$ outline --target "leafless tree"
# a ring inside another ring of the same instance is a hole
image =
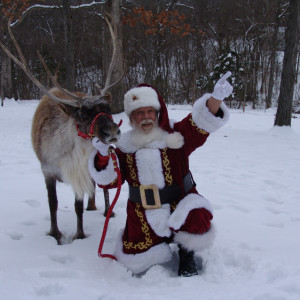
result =
[[[278,126],[291,126],[292,107],[293,99],[294,88],[296,80],[296,72],[297,52],[297,48],[299,40],[300,34],[299,30],[300,22],[299,18],[300,12],[300,5],[299,0],[290,0],[289,14],[285,37],[285,45],[283,65],[281,80],[280,91],[278,102],[278,107],[274,124]]]

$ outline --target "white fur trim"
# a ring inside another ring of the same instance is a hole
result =
[[[141,184],[145,185],[156,184],[160,190],[165,186],[165,182],[164,178],[160,152],[158,149],[152,149],[144,148],[137,151],[135,156],[136,158],[136,162],[138,173],[138,178]]]
[[[184,143],[184,137],[178,132],[173,132],[175,133],[170,133],[166,138],[166,144],[168,147],[169,148],[174,149],[178,149],[182,147]]]
[[[113,162],[111,158],[109,159],[107,167],[103,170],[99,171],[98,172],[94,165],[94,159],[98,152],[99,151],[95,149],[90,155],[88,165],[90,174],[93,179],[97,184],[102,185],[108,185],[113,182],[116,178],[117,174],[114,169]]]
[[[161,208],[157,209],[155,209],[145,210],[146,217],[148,222],[155,233],[159,236],[164,237],[168,237],[171,235],[171,231],[167,223],[170,216],[170,205],[168,204],[164,204]]]
[[[115,255],[118,261],[133,272],[133,273],[138,274],[148,269],[152,266],[158,264],[164,263],[170,261],[172,257],[172,253],[171,249],[168,244],[164,243],[151,247],[150,249],[142,253],[136,254],[125,254],[123,251],[123,245],[122,238],[123,232],[121,232],[117,240],[115,251]]]
[[[216,131],[227,123],[229,119],[229,111],[224,103],[225,102],[222,102],[220,107],[222,110],[224,114],[223,118],[217,117],[215,116],[211,113],[206,105],[207,100],[211,97],[211,94],[206,94],[196,101],[192,109],[192,118],[198,128],[202,129],[210,133],[214,132]]]
[[[181,231],[175,234],[174,241],[174,242],[182,245],[189,251],[201,251],[205,249],[210,248],[213,244],[215,238],[216,232],[215,228],[212,223],[209,231],[203,234],[193,234],[186,232]]]
[[[212,213],[212,208],[210,203],[207,199],[202,196],[201,195],[192,193],[193,194],[189,194],[179,202],[176,208],[170,217],[168,222],[168,226],[176,230],[177,230],[184,224],[187,217],[190,211],[194,209],[204,208],[210,212]]]
[[[156,92],[153,88],[149,87],[137,87],[129,90],[124,96],[124,105],[125,113],[126,113],[128,117],[131,113],[131,112],[139,108],[144,107],[153,107],[155,110],[159,111],[160,109],[160,105],[157,93]]]

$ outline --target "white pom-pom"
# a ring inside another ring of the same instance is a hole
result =
[[[168,134],[165,140],[166,142],[167,147],[173,149],[178,149],[182,147],[184,143],[184,137],[178,132],[173,132],[175,133]]]

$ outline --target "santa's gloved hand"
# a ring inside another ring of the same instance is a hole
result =
[[[108,149],[109,149],[111,145],[102,143],[97,137],[94,137],[92,141],[93,145],[99,152],[102,156],[108,156]]]
[[[226,79],[231,76],[231,72],[229,71],[219,79],[214,88],[214,90],[211,96],[216,99],[219,100],[224,100],[224,98],[229,97],[231,94],[233,90],[233,88],[230,84]]]

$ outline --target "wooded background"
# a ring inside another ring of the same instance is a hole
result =
[[[100,1],[86,0],[34,1],[12,1],[2,0],[0,6],[1,10],[0,39],[15,53],[7,32],[7,17],[13,16],[12,29],[28,63],[35,76],[47,86],[51,87],[37,54],[38,49],[53,73],[59,68],[59,83],[70,90],[96,93],[95,84],[104,85],[105,73],[111,57],[111,42],[107,26],[104,20],[105,12],[109,12],[118,26],[118,55],[117,66],[113,74],[113,79],[119,77],[125,69],[125,77],[112,91],[114,99],[113,112],[123,111],[123,94],[129,89],[141,83],[151,84],[159,90],[167,103],[191,103],[205,92],[211,92],[216,81],[229,69],[233,74],[230,80],[234,87],[234,94],[226,103],[231,107],[242,108],[246,105],[269,108],[277,106],[281,80],[284,52],[286,45],[286,32],[290,3],[297,0],[214,0],[153,1],[139,0],[135,1],[125,0]],[[4,53],[0,51],[1,67],[1,98],[30,99],[37,99],[41,97],[40,91],[33,85],[20,68],[13,64]],[[299,35],[298,37],[294,65],[295,71],[288,80],[292,81],[294,87],[292,109],[295,113],[300,108],[300,86],[297,80],[299,73]]]

